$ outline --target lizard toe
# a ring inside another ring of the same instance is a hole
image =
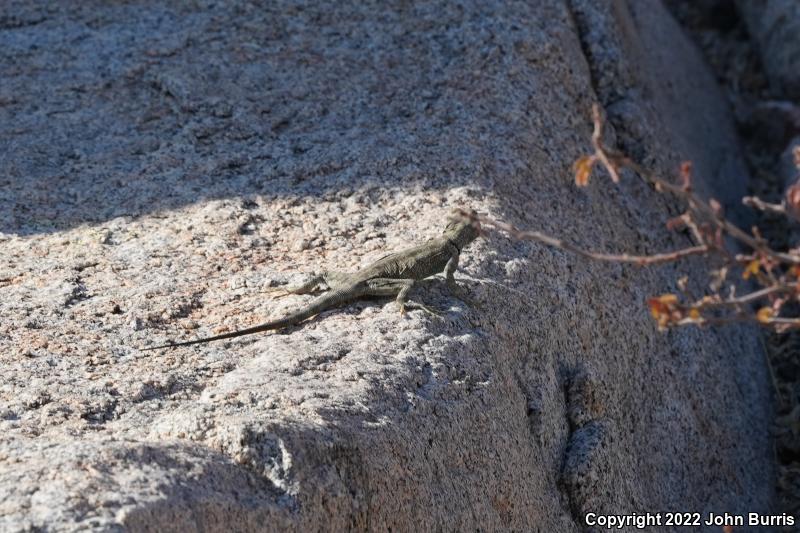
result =
[[[410,309],[417,309],[425,312],[432,315],[436,316],[440,316],[444,314],[444,312],[433,308],[423,304],[416,302],[407,302],[406,307]]]

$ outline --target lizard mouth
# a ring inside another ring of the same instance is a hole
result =
[[[474,229],[475,231],[476,237],[486,237],[487,235],[481,223],[481,216],[476,210],[461,208],[455,208],[452,212],[450,218],[452,222],[456,222],[469,221]]]

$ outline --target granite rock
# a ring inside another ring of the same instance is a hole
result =
[[[591,103],[598,102],[608,111],[612,139],[666,173],[691,158],[703,193],[734,197],[743,192],[746,178],[727,110],[701,60],[658,1],[600,3],[583,0],[424,2],[187,2],[168,6],[156,1],[92,2],[8,1],[0,18],[0,361],[0,529],[175,531],[454,530],[581,531],[584,514],[659,511],[767,512],[773,504],[769,382],[757,336],[746,327],[658,333],[644,305],[646,296],[674,289],[679,276],[704,274],[697,260],[648,270],[592,262],[494,234],[464,251],[459,276],[480,306],[468,307],[447,293],[440,278],[419,284],[415,297],[446,312],[438,319],[412,311],[402,316],[386,301],[356,302],[284,332],[182,349],[142,352],[140,347],[252,325],[303,304],[305,296],[272,299],[271,287],[300,280],[315,270],[356,268],[391,250],[438,234],[451,207],[466,206],[594,248],[645,253],[684,246],[687,238],[663,228],[678,207],[629,175],[618,188],[598,176],[586,190],[574,188],[571,163],[589,150]]]

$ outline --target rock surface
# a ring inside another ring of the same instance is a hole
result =
[[[774,88],[781,93],[796,100],[800,100],[800,38],[800,4],[795,0],[736,0],[736,5],[746,23],[749,30],[759,44],[760,55]]]
[[[768,512],[773,501],[768,379],[757,337],[745,328],[657,333],[644,307],[645,296],[674,289],[678,276],[703,272],[698,262],[645,270],[586,262],[553,250],[492,235],[466,251],[459,274],[481,305],[471,309],[442,290],[440,279],[421,284],[416,297],[448,311],[440,320],[377,302],[356,303],[288,331],[184,349],[141,352],[138,347],[255,324],[303,303],[304,296],[273,300],[267,289],[323,268],[350,269],[410,242],[437,235],[450,208],[465,205],[596,248],[649,253],[687,244],[662,226],[677,209],[630,176],[617,188],[597,177],[589,189],[575,190],[569,166],[588,149],[590,105],[597,100],[607,109],[619,145],[666,171],[691,158],[704,192],[743,193],[744,171],[722,100],[702,63],[658,1],[545,0],[538,2],[397,3],[195,2],[171,8],[156,2],[9,3],[0,18],[0,259],[0,529],[209,531],[248,530],[510,530],[581,531],[584,514],[665,511]]]

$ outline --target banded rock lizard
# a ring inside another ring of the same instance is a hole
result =
[[[297,324],[326,310],[361,298],[394,296],[402,314],[407,309],[421,309],[427,312],[437,313],[425,305],[408,300],[408,293],[416,282],[444,271],[448,288],[461,299],[467,301],[455,282],[454,273],[457,268],[461,250],[481,234],[480,223],[472,218],[461,215],[456,211],[451,217],[442,235],[410,248],[384,256],[367,266],[353,273],[329,271],[313,278],[299,287],[287,291],[293,294],[309,294],[322,285],[327,286],[327,291],[304,307],[282,318],[248,328],[209,337],[180,342],[169,343],[142,349],[149,350],[190,345],[237,337],[270,330],[276,330]]]

